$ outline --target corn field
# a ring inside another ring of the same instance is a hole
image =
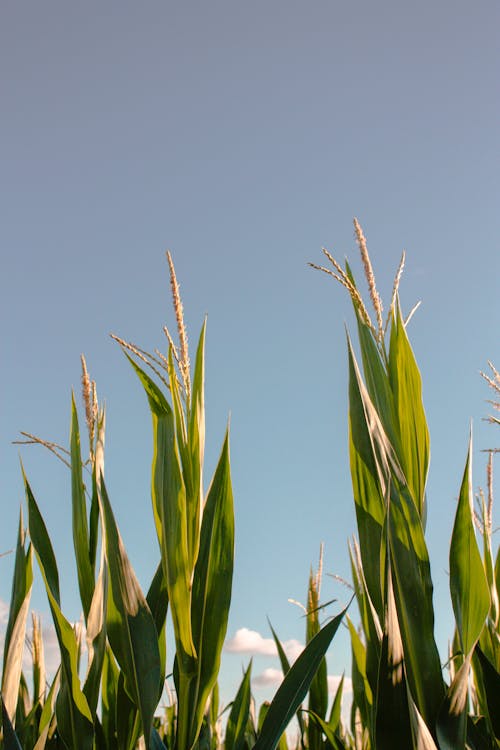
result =
[[[447,656],[440,655],[435,641],[433,591],[425,533],[427,510],[426,486],[429,464],[429,434],[423,405],[421,378],[406,331],[412,312],[404,318],[399,293],[403,255],[385,318],[363,232],[355,219],[355,232],[369,289],[369,303],[363,300],[348,262],[343,267],[325,250],[327,266],[311,264],[347,289],[353,304],[360,357],[348,335],[348,447],[358,535],[349,545],[354,603],[332,616],[320,600],[321,567],[308,581],[305,649],[291,665],[277,633],[272,630],[284,677],[272,701],[256,708],[251,689],[251,662],[232,702],[225,710],[223,732],[217,682],[231,601],[235,528],[231,477],[229,428],[224,436],[217,465],[206,492],[203,471],[205,440],[205,327],[203,323],[192,365],[174,265],[168,256],[178,343],[166,328],[168,353],[149,353],[115,336],[144,393],[152,420],[153,448],[151,481],[152,509],[158,542],[158,566],[146,594],[139,584],[116,522],[104,479],[106,414],[82,356],[83,413],[79,415],[76,398],[72,397],[69,447],[65,449],[28,434],[26,441],[44,444],[67,464],[71,486],[72,536],[84,627],[74,627],[61,610],[58,566],[42,511],[23,468],[26,510],[20,514],[2,673],[2,748],[89,750],[219,750],[428,750],[491,750],[500,747],[500,560],[492,542],[493,450],[489,456],[487,490],[474,498],[471,471],[472,441],[469,437],[463,476],[457,478],[458,501],[449,550],[450,595],[456,623]],[[342,622],[347,625],[351,639],[353,691],[350,722],[342,720],[343,679],[329,703],[326,655]],[[46,591],[60,653],[60,665],[51,682],[46,677],[40,618],[29,614],[35,564]],[[495,393],[494,408],[500,409],[500,375],[491,364],[491,373],[483,375]],[[167,707],[161,703],[167,673],[173,673],[176,697]],[[23,649],[29,629],[32,658],[30,685],[23,671]],[[175,653],[166,653],[166,618],[172,622]],[[296,739],[285,731],[294,717],[298,728]],[[80,424],[85,424],[85,448]]]

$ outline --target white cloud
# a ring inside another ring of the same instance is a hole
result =
[[[278,655],[275,643],[272,638],[265,638],[257,631],[251,630],[247,628],[239,628],[233,637],[226,641],[224,648],[226,652],[251,655],[274,656]],[[290,662],[294,661],[304,648],[300,642],[294,639],[291,639],[282,643],[285,652]]]
[[[257,687],[277,686],[281,683],[283,678],[283,674],[281,670],[273,668],[268,668],[263,670],[263,672],[256,676],[252,681],[253,685]]]
[[[9,611],[9,604],[2,599],[0,599],[0,626],[6,626],[8,621]]]

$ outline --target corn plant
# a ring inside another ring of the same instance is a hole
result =
[[[115,336],[142,385],[148,401],[153,427],[152,502],[160,560],[149,589],[144,595],[128,557],[112,509],[104,477],[105,410],[98,403],[95,381],[91,381],[82,355],[82,388],[88,439],[88,457],[83,461],[78,411],[72,394],[69,450],[24,432],[25,442],[42,444],[58,456],[70,470],[73,543],[84,628],[74,625],[63,615],[58,568],[49,533],[23,468],[28,517],[28,535],[20,517],[11,603],[4,652],[2,687],[3,746],[7,750],[23,747],[39,750],[63,747],[72,750],[132,750],[137,747],[178,750],[220,746],[217,722],[217,680],[231,597],[234,545],[234,525],[228,429],[208,492],[204,493],[203,468],[205,433],[204,398],[204,369],[205,323],[199,338],[192,374],[181,300],[171,254],[167,254],[179,342],[177,347],[167,328],[168,354],[151,354]],[[225,743],[228,750],[252,744],[273,750],[307,688],[340,622],[342,613],[313,639],[301,661],[293,667],[259,728],[248,724],[250,668],[231,711]],[[33,620],[33,689],[31,697],[21,666],[32,581],[33,550],[45,585],[60,652],[60,666],[50,686],[46,684],[39,621]],[[155,716],[165,683],[167,659],[165,631],[168,608],[172,618],[176,651],[171,661],[177,698],[162,716]],[[84,677],[80,668],[83,630],[87,646],[87,662]]]
[[[327,250],[323,251],[332,267],[312,265],[333,277],[349,291],[356,318],[361,358],[359,366],[349,335],[347,340],[349,371],[349,453],[359,541],[352,542],[350,549],[353,579],[361,618],[361,635],[351,621],[353,699],[351,744],[357,749],[407,748],[453,750],[466,747],[489,748],[500,745],[500,643],[498,609],[498,555],[494,567],[491,540],[491,505],[482,529],[484,543],[482,557],[474,530],[473,499],[471,473],[472,439],[469,444],[450,546],[450,590],[456,624],[450,681],[446,682],[434,636],[433,589],[425,535],[426,513],[426,483],[429,461],[429,435],[422,400],[421,378],[406,331],[410,315],[403,319],[398,290],[404,263],[404,254],[396,275],[390,305],[385,321],[364,234],[356,219],[354,223],[374,315],[374,323],[362,298],[348,262],[343,269]]]

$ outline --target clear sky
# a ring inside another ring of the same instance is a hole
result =
[[[484,449],[497,441],[495,430],[483,422],[489,390],[478,374],[490,358],[499,364],[499,29],[498,2],[315,1],[66,3],[3,2],[0,12],[0,225],[2,338],[0,456],[1,498],[0,552],[13,547],[22,492],[16,438],[20,429],[67,444],[71,387],[79,388],[81,351],[107,405],[107,484],[126,547],[145,589],[159,558],[154,534],[149,491],[151,448],[150,417],[140,386],[109,333],[115,332],[150,349],[165,345],[162,324],[173,326],[165,250],[172,250],[193,346],[207,312],[207,478],[218,453],[229,411],[237,535],[233,601],[228,633],[233,649],[224,654],[222,688],[224,700],[232,698],[248,655],[243,652],[254,630],[255,677],[279,665],[269,653],[267,615],[292,653],[303,640],[305,622],[288,597],[304,601],[309,567],[317,562],[320,541],[325,543],[325,572],[349,577],[347,539],[355,530],[347,457],[347,415],[345,323],[353,330],[353,318],[345,291],[305,264],[321,261],[323,245],[341,260],[347,254],[361,276],[351,221],[356,215],[364,228],[380,288],[387,300],[402,249],[408,252],[400,296],[405,310],[423,301],[408,330],[422,371],[431,442],[428,537],[434,581],[439,647],[452,635],[447,573],[448,543],[466,451],[470,419],[475,420],[474,485],[484,484]],[[71,538],[69,479],[65,468],[38,447],[22,449],[24,464],[54,542],[61,575],[64,613],[79,618]],[[350,665],[348,640],[341,634],[328,657],[332,676]],[[9,600],[12,556],[0,557],[0,600]],[[45,614],[49,610],[38,577],[32,604]],[[347,594],[325,575],[324,599]],[[255,683],[256,696],[268,694]]]

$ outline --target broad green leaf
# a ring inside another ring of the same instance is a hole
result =
[[[327,624],[320,631],[309,643],[293,664],[279,688],[269,708],[254,750],[274,750],[289,722],[307,693],[311,682],[347,610],[343,611]]]
[[[61,655],[61,683],[56,702],[56,714],[59,732],[67,746],[81,748],[81,750],[92,750],[94,737],[92,715],[86,699],[81,689],[78,674],[78,646],[75,632],[72,626],[63,615],[60,607],[59,578],[53,549],[42,517],[26,477],[23,471],[29,519],[29,532],[45,585]]]
[[[196,674],[191,685],[191,704],[189,708],[191,719],[189,746],[193,746],[199,731],[208,698],[217,679],[222,649],[226,632],[231,597],[234,555],[234,516],[229,453],[229,433],[227,431],[221,453],[208,494],[203,513],[199,553],[194,575],[192,598],[192,632],[197,655],[196,664]]]
[[[406,333],[398,299],[397,298],[391,328],[388,370],[399,436],[400,453],[399,458],[410,492],[425,527],[425,488],[428,472],[430,451],[428,429],[422,399],[422,386],[420,373]]]
[[[250,683],[251,677],[252,662],[250,662],[233,702],[227,724],[225,738],[225,746],[226,750],[242,750],[244,746],[245,732],[248,720],[250,707],[251,689]]]
[[[72,393],[71,412],[70,447],[71,459],[72,505],[72,518],[73,540],[77,569],[79,590],[85,619],[87,621],[92,599],[95,584],[94,573],[90,557],[90,546],[86,499],[82,473],[82,463],[78,417],[74,396]]]
[[[158,703],[160,687],[160,657],[158,645],[158,636],[152,615],[128,558],[112,511],[103,478],[101,473],[99,499],[101,504],[102,522],[109,576],[107,623],[108,638],[112,649],[125,677],[125,687],[138,709],[145,738],[146,748],[149,748],[151,730],[154,712]]]
[[[2,694],[7,715],[15,717],[21,675],[26,626],[33,580],[32,561],[32,549],[29,543],[26,551],[26,535],[23,523],[22,508],[20,513],[9,613],[3,650]]]
[[[474,531],[472,516],[473,500],[471,470],[472,439],[470,439],[467,459],[460,492],[452,536],[450,551],[450,589],[455,617],[462,647],[465,656],[471,653],[484,625],[490,606],[489,588]]]
[[[420,515],[406,488],[394,476],[391,490],[388,517],[388,530],[389,560],[399,625],[403,646],[408,686],[419,712],[428,726],[434,729],[438,710],[444,697],[444,687],[439,656],[434,637],[434,617],[432,597],[433,589],[428,555]]]
[[[160,390],[147,374],[131,359],[131,358],[126,355],[141,381],[149,401],[153,424],[153,451],[152,486],[153,508],[158,537],[160,542],[177,647],[180,671],[187,676],[192,676],[194,669],[195,648],[192,640],[191,621],[191,575],[189,563],[188,537],[186,507],[186,496],[177,447],[173,412]]]
[[[351,474],[362,560],[368,591],[379,617],[383,617],[382,595],[380,583],[380,550],[382,531],[385,515],[385,506],[384,499],[389,470],[386,453],[388,442],[377,414],[362,380],[350,341],[348,339],[349,369],[349,447]]]

